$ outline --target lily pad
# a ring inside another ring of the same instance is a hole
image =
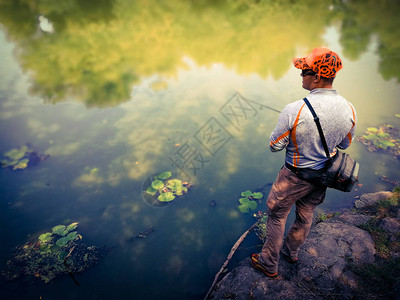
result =
[[[253,201],[249,201],[247,204],[247,205],[251,210],[255,210],[257,207],[257,202]]]
[[[252,192],[249,190],[242,192],[241,195],[243,197],[248,197],[252,195]]]
[[[251,196],[252,198],[257,199],[261,199],[263,196],[264,195],[260,192],[254,192],[256,193],[252,193]]]
[[[170,171],[165,171],[157,175],[149,176],[148,177],[143,185],[142,194],[143,199],[152,206],[162,206],[167,205],[170,201],[174,200],[177,196],[181,196],[188,191],[190,184],[179,179],[175,178],[171,178],[172,175]]]
[[[73,231],[62,237],[53,232],[48,232],[41,234],[38,238],[34,238],[15,248],[11,256],[7,261],[7,268],[1,272],[7,280],[14,280],[20,277],[28,277],[36,280],[38,277],[46,283],[60,275],[76,273],[80,273],[98,261],[101,256],[106,254],[105,249],[97,248],[93,246],[89,246],[82,243],[81,238],[77,231]],[[73,223],[65,227],[63,232],[75,229],[79,223]],[[61,232],[62,226],[54,226],[56,232]],[[55,236],[60,237],[55,245],[52,241]],[[65,260],[68,254],[71,254],[67,261]]]
[[[65,236],[67,234],[66,227],[65,225],[58,225],[52,228],[53,233],[57,234],[61,236]]]
[[[170,178],[172,174],[171,173],[170,171],[166,171],[166,172],[161,173],[158,175],[157,176],[158,179],[163,180]]]
[[[26,146],[22,146],[21,148],[17,149],[13,149],[4,153],[4,156],[7,157],[12,160],[17,160],[17,161],[24,157],[25,155],[28,151],[28,147]]]
[[[371,132],[375,133],[379,131],[379,129],[374,127],[368,127],[367,130]]]
[[[158,198],[159,201],[164,202],[169,202],[175,199],[175,197],[173,193],[171,192],[165,192],[167,193],[162,193]]]
[[[257,208],[257,202],[255,201],[250,200],[247,198],[240,198],[239,201],[242,204],[238,207],[241,212],[245,211],[245,212],[249,212],[249,209],[253,210]],[[245,207],[249,208],[246,210]]]
[[[247,198],[240,198],[239,201],[241,204],[246,205],[249,201],[249,199]]]
[[[68,232],[72,231],[72,230],[76,229],[79,223],[78,222],[74,222],[67,226],[65,231]]]
[[[43,243],[45,243],[49,242],[52,238],[52,233],[48,232],[48,233],[41,234],[38,239]]]
[[[383,140],[376,140],[374,141],[374,145],[376,145],[376,146],[385,150],[389,147],[395,146],[395,144],[389,141]]]
[[[77,231],[72,231],[74,232],[70,232],[67,236],[68,239],[71,240],[78,239],[79,237],[79,235]]]
[[[151,183],[151,187],[157,190],[161,189],[165,186],[164,185],[163,181],[159,180],[155,180]]]
[[[146,193],[151,194],[149,195],[154,196],[157,192],[158,190],[155,189],[151,186],[149,186],[146,191]]]
[[[56,245],[61,248],[68,244],[68,242],[72,241],[78,238],[78,233],[75,231],[68,234],[68,235],[61,238],[57,240]]]
[[[373,127],[369,127],[365,134],[356,139],[366,146],[369,151],[374,152],[379,151],[383,151],[392,154],[396,158],[400,159],[400,132],[399,128],[393,125],[386,124],[377,128]]]
[[[166,185],[169,190],[174,193],[178,196],[182,195],[184,193],[182,192],[187,192],[187,188],[183,186],[183,184],[181,180],[177,179],[171,179],[170,181],[169,179]]]
[[[245,205],[241,204],[243,205],[238,206],[238,209],[243,213],[249,213],[249,207]]]
[[[363,137],[367,140],[372,140],[370,141],[376,140],[380,139],[379,138],[376,134],[371,134],[367,135],[363,135]]]
[[[28,167],[29,159],[23,159],[21,160],[14,165],[13,170],[24,169]]]
[[[18,160],[10,160],[6,159],[1,161],[1,166],[4,168],[10,167],[15,165],[18,164]]]
[[[388,133],[380,132],[376,134],[378,135],[377,136],[380,138],[381,138],[385,139],[390,137],[390,135]]]

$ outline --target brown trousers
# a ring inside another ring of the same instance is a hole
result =
[[[261,262],[270,274],[278,272],[279,253],[282,247],[284,233],[286,220],[292,206],[296,204],[296,218],[289,231],[285,239],[282,252],[287,255],[292,259],[297,258],[298,249],[303,245],[311,227],[313,214],[315,207],[324,201],[326,191],[326,187],[307,182],[300,178],[293,172],[284,167],[280,171],[277,178],[272,187],[267,200],[268,212],[268,218],[266,224],[267,233],[265,242],[260,254],[261,258]]]

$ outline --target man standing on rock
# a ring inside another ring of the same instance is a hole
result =
[[[329,160],[326,155],[313,116],[302,99],[287,105],[280,114],[277,125],[270,137],[270,148],[272,152],[279,151],[286,149],[285,164],[281,169],[267,199],[268,212],[266,240],[260,253],[251,255],[251,262],[253,267],[261,271],[266,275],[273,278],[278,277],[278,264],[280,252],[289,263],[296,263],[298,259],[297,255],[299,248],[303,245],[308,234],[312,223],[313,212],[316,206],[323,202],[327,187],[304,180],[297,175],[301,169],[321,170]],[[307,97],[319,118],[331,157],[337,153],[337,148],[344,149],[350,146],[355,131],[356,115],[354,107],[332,87],[333,81],[337,73],[342,67],[342,61],[336,53],[327,48],[315,48],[308,56],[292,60],[295,67],[302,70],[302,87],[311,92]],[[294,203],[296,207],[296,218],[284,240],[283,241],[286,219]]]

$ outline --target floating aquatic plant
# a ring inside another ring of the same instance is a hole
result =
[[[173,174],[169,171],[164,171],[166,172],[161,173],[155,177],[159,178],[157,179],[164,180],[170,178],[172,175]]]
[[[155,189],[151,186],[150,186],[146,189],[146,193],[152,195],[150,196],[154,196],[158,191],[159,190]]]
[[[23,169],[27,167],[30,159],[26,158],[26,157],[28,153],[33,152],[28,147],[24,145],[19,148],[9,150],[2,155],[6,158],[1,161],[1,163],[2,167],[6,168],[7,167],[12,167],[14,171],[15,170],[19,169]]]
[[[268,217],[268,216],[267,212],[263,211],[258,211],[258,213],[253,215],[256,219],[257,217],[257,223],[254,229],[254,230],[256,234],[262,242],[265,242],[266,238],[266,232],[267,234],[266,225],[266,221]]]
[[[89,247],[82,242],[82,236],[75,230],[79,223],[73,223],[67,226],[63,225],[58,225],[53,227],[51,232],[46,232],[16,248],[12,256],[7,262],[7,269],[2,272],[5,277],[10,280],[22,277],[40,278],[46,283],[52,280],[59,275],[64,274],[69,274],[81,272],[97,262],[103,251],[93,246]]]
[[[49,232],[47,233],[41,234],[38,239],[39,239],[40,242],[45,243],[49,242],[52,238],[52,236],[53,234]]]
[[[366,146],[368,150],[372,152],[381,151],[387,152],[393,155],[397,158],[400,158],[400,138],[399,129],[392,125],[385,124],[378,128],[374,127],[368,127],[364,135],[356,139]]]
[[[161,202],[164,203],[169,202],[173,200],[178,196],[180,196],[187,192],[190,185],[189,183],[176,178],[171,178],[172,174],[170,171],[166,171],[154,176],[149,178],[152,180],[144,186],[143,195],[147,201],[152,203],[150,204],[157,206],[156,204]]]
[[[187,192],[187,188],[184,186],[182,181],[178,179],[170,179],[172,180],[168,180],[166,186],[170,191],[178,196],[182,195],[185,192]]]
[[[164,186],[164,185],[163,181],[156,179],[158,180],[154,180],[151,184],[151,187],[156,190],[162,189]]]
[[[70,233],[66,236],[61,238],[56,241],[56,245],[59,247],[63,247],[67,245],[68,243],[69,242],[79,238],[79,236],[77,232],[75,231]]]
[[[175,197],[173,193],[171,192],[164,192],[166,193],[162,193],[158,196],[158,200],[162,202],[169,202],[175,199]]]
[[[249,213],[250,210],[255,210],[257,207],[257,202],[252,199],[261,199],[263,196],[263,194],[259,192],[257,192],[253,193],[252,191],[248,190],[245,191],[241,193],[242,198],[239,199],[239,201],[241,205],[238,206],[238,209],[243,213]]]
[[[255,192],[257,193],[252,193],[251,196],[252,198],[257,199],[261,199],[263,196],[264,195],[260,192]]]
[[[8,151],[3,154],[4,159],[0,161],[3,168],[11,168],[14,170],[19,170],[26,169],[29,165],[37,163],[46,159],[50,156],[46,155],[39,155],[25,145],[18,148],[12,149]]]

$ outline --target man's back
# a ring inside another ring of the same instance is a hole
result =
[[[287,105],[284,109],[278,122],[277,126],[271,135],[270,144],[272,151],[277,151],[282,150],[286,145],[286,156],[285,161],[289,164],[296,167],[318,169],[323,168],[327,159],[317,128],[310,111],[303,100],[300,100]],[[354,131],[356,119],[354,107],[334,90],[330,89],[314,89],[307,98],[310,102],[320,120],[321,125],[328,145],[329,150],[332,156],[336,153],[336,146],[342,149],[346,148],[350,145]],[[278,139],[286,133],[285,137]]]

